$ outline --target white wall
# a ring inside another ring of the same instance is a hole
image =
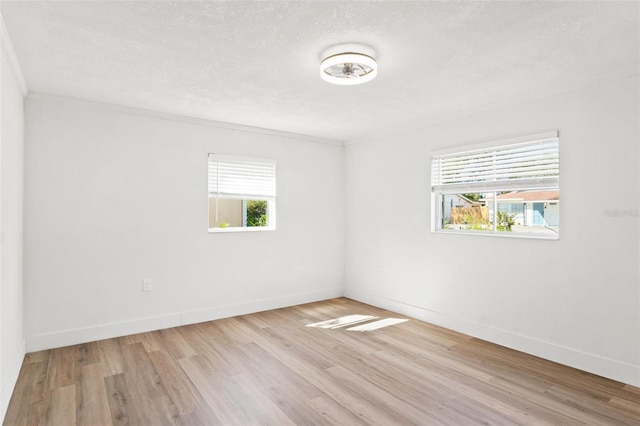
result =
[[[25,172],[25,286],[27,347],[29,351],[290,305],[343,295],[344,263],[343,147],[267,132],[260,133],[217,127],[195,120],[181,120],[124,109],[30,94],[26,101]],[[208,234],[207,156],[209,152],[271,158],[277,160],[277,231]],[[152,279],[153,292],[141,292],[142,279]]]
[[[1,47],[0,90],[1,97],[0,112],[0,335],[0,422],[4,417],[25,353],[23,322],[23,282],[22,278],[23,262],[23,138],[24,121],[22,92],[27,88],[20,85],[21,75],[10,44],[3,27],[3,22],[0,14]]]
[[[415,129],[395,133],[346,147],[346,296],[397,311],[514,348],[635,385],[640,386],[640,280],[638,267],[640,236],[639,209],[639,83],[635,76],[554,95]],[[560,130],[561,176],[560,240],[553,241],[430,233],[429,160],[433,150],[555,130]],[[604,208],[630,212],[616,216],[608,215]]]

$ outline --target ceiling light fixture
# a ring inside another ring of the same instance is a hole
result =
[[[333,55],[326,57],[321,63],[320,70],[320,74],[323,79],[328,82],[339,85],[354,85],[364,83],[372,80],[377,74],[377,63],[373,57],[360,53],[347,52]]]

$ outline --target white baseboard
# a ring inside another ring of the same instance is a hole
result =
[[[25,348],[25,340],[23,340],[18,351],[14,357],[7,373],[2,379],[2,383],[0,385],[0,423],[3,423],[11,397],[13,393],[24,359],[26,351]]]
[[[200,310],[180,312],[149,318],[141,318],[120,322],[37,335],[27,337],[26,346],[27,351],[30,352],[56,348],[110,338],[174,327],[263,311],[329,299],[343,296],[343,287],[337,287],[309,292],[289,294],[271,298],[260,299],[233,304],[215,306],[210,308]]]
[[[345,292],[345,297],[395,312],[420,320],[504,346],[601,376],[635,386],[640,387],[640,366],[626,363],[555,344],[535,339],[508,331],[469,321],[465,319],[451,316],[419,307],[356,290],[347,288]]]

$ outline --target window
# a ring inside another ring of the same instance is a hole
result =
[[[238,157],[209,154],[208,163],[208,188],[209,222],[208,227],[210,232],[218,232],[252,230],[274,230],[276,225],[275,205],[276,201],[276,165],[275,161],[265,159]]]
[[[431,160],[432,230],[436,232],[513,236],[554,239],[558,239],[560,194],[559,187],[559,144],[558,131],[488,144],[466,147],[434,153]]]

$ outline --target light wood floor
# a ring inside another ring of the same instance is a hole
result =
[[[609,380],[414,320],[369,332],[311,328],[304,325],[351,314],[363,314],[394,318],[398,315],[343,298],[327,301],[40,352],[27,354],[5,421],[5,425],[214,425],[369,424],[392,425],[418,424],[471,425],[475,424],[640,425],[640,389]]]

